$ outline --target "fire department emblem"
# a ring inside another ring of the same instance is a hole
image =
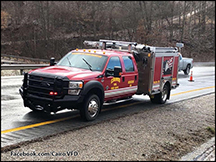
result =
[[[163,74],[165,75],[172,74],[173,61],[173,57],[172,57],[169,59],[164,60],[163,67]]]

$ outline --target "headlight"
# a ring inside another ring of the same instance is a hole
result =
[[[81,82],[70,81],[69,84],[69,88],[71,89],[76,88],[74,89],[78,88],[82,88],[83,86],[83,82],[79,81]]]
[[[83,82],[81,81],[70,81],[69,83],[69,87],[68,94],[73,95],[79,95],[80,92],[83,86]]]

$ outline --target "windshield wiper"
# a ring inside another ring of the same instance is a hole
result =
[[[66,57],[70,65],[71,68],[72,65],[69,59],[67,58],[69,57]]]
[[[90,70],[92,71],[92,67],[91,69],[92,66],[83,58],[82,58],[87,65],[88,65]]]

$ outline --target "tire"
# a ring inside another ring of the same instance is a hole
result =
[[[167,84],[165,84],[163,88],[162,93],[160,93],[160,99],[159,103],[162,104],[163,104],[167,101],[169,93],[170,93],[170,90]]]
[[[156,101],[158,101],[157,97],[158,99],[157,95],[159,94],[155,94],[155,95],[150,96],[150,99],[152,103],[159,103]]]
[[[187,75],[190,73],[190,66],[189,63],[184,71],[184,74]]]
[[[161,93],[153,95],[154,96],[150,97],[150,99],[152,103],[163,104],[167,101],[169,93],[170,93],[170,90],[167,84],[165,84]]]
[[[81,118],[85,121],[90,121],[95,120],[100,112],[101,106],[100,100],[98,96],[94,94],[92,94],[88,96],[85,100],[83,105],[80,110],[80,114]]]

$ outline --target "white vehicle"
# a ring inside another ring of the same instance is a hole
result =
[[[190,73],[190,69],[194,68],[193,67],[193,59],[191,58],[182,57],[182,56],[179,52],[179,65],[178,70],[181,71],[182,70],[186,76],[187,75]]]

